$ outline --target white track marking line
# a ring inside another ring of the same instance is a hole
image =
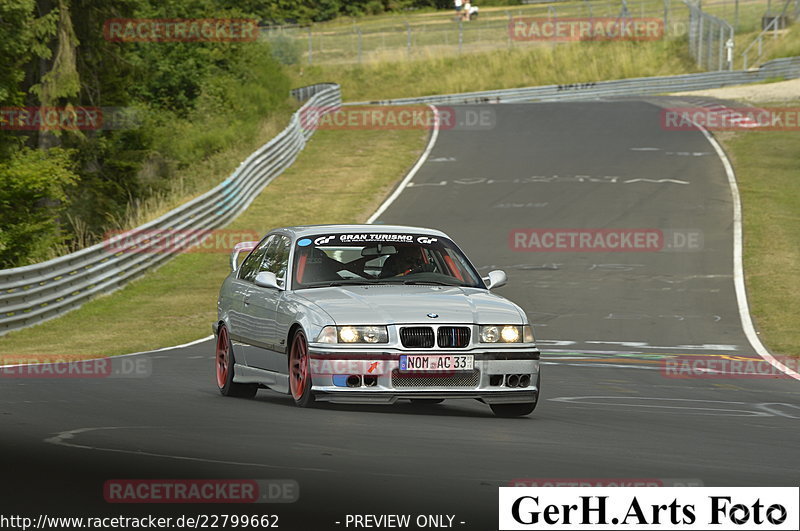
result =
[[[138,352],[126,354],[107,356],[101,356],[98,358],[88,358],[75,361],[79,362],[88,361],[92,359],[98,359],[107,358],[111,359],[155,353],[184,348],[198,344],[209,340],[213,338],[213,334],[209,336],[183,344],[161,348],[155,350]],[[62,361],[50,361],[52,362],[38,363],[26,363],[22,364],[0,365],[0,369],[36,365],[45,365],[57,363],[65,363]],[[152,359],[168,358],[170,356],[157,356]]]
[[[773,356],[761,342],[756,332],[750,315],[743,271],[742,252],[742,213],[740,196],[738,186],[733,168],[723,149],[712,135],[704,128],[699,125],[695,124],[712,146],[721,160],[725,169],[733,200],[734,246],[733,261],[735,290],[740,317],[745,334],[753,349],[765,360],[786,374],[800,381],[800,374],[787,367]]]
[[[88,432],[103,430],[134,429],[160,429],[152,426],[119,426],[115,427],[99,427],[81,428],[60,432],[52,437],[46,438],[43,442],[63,447],[85,450],[101,451],[147,457],[226,465],[285,470],[290,468],[294,471],[329,473],[340,473],[340,471],[326,468],[304,467],[273,465],[262,463],[232,461],[166,454],[151,452],[113,448],[98,447],[70,442],[77,435]],[[364,472],[365,475],[384,477],[405,478],[416,478],[419,476],[408,474],[397,474],[378,472]]]
[[[68,441],[75,438],[76,435],[87,432],[104,430],[155,428],[146,426],[134,427],[122,427],[109,427],[81,428],[57,433],[55,436],[45,439],[43,442],[59,446],[80,449],[94,450],[143,456],[178,460],[183,461],[190,461],[237,466],[242,466],[275,469],[287,469],[287,466],[271,465],[261,463],[241,462],[201,458],[197,457],[181,456],[142,451],[111,448],[97,447],[69,442]],[[316,472],[334,472],[333,470],[321,468],[299,467],[292,467],[293,470],[298,470]]]
[[[166,347],[149,351],[145,351],[121,355],[112,357],[120,357],[140,355],[144,354],[148,354],[183,348],[196,345],[214,338],[213,334],[205,337],[186,343],[178,345]]]
[[[425,150],[410,171],[393,192],[367,220],[368,225],[374,223],[399,196],[417,172],[426,161],[436,142],[439,132],[439,113],[437,109],[434,105],[428,105],[434,114],[434,127],[427,146]]]
[[[661,370],[661,366],[650,366],[628,365],[622,364],[600,363],[573,363],[561,362],[541,361],[541,365],[549,365],[570,366],[588,368],[601,368],[624,369],[649,370]]]
[[[756,406],[776,416],[794,419],[800,419],[800,408],[796,405],[792,404],[780,403],[761,403]],[[793,415],[789,413],[783,412],[772,406],[786,406],[786,407],[798,409],[798,416]]]
[[[773,412],[741,409],[734,409],[718,407],[694,407],[678,405],[664,405],[605,402],[605,400],[642,401],[685,402],[700,404],[728,404],[757,407],[760,405],[746,402],[672,398],[620,396],[566,396],[547,399],[551,401],[580,405],[584,404],[619,407],[632,407],[675,410],[708,411],[715,412],[724,416],[743,416],[766,417],[776,416]]]

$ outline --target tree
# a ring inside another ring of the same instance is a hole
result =
[[[64,236],[58,221],[59,214],[64,210],[67,189],[77,184],[78,177],[74,172],[70,153],[60,148],[45,150],[24,148],[13,154],[10,159],[0,162],[0,269],[33,263],[51,257],[55,247],[64,242]]]

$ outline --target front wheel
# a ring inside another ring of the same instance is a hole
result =
[[[494,404],[489,406],[496,416],[506,418],[523,416],[531,414],[535,409],[538,403],[539,398],[541,395],[541,372],[540,370],[537,376],[535,400],[529,403]]]
[[[308,348],[307,340],[303,330],[298,329],[293,338],[290,350],[289,361],[289,375],[290,391],[296,405],[300,407],[311,407],[314,402],[314,396],[311,390],[312,383],[309,365]]]
[[[235,383],[233,380],[235,368],[235,358],[233,352],[232,346],[226,326],[220,325],[218,332],[215,361],[216,371],[216,381],[221,394],[227,396],[246,398],[253,398],[256,394],[259,387],[255,384],[247,384]]]

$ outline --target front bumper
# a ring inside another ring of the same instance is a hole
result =
[[[325,347],[321,348],[311,345],[309,351],[313,392],[317,400],[338,403],[378,403],[391,404],[400,399],[477,399],[489,404],[522,403],[535,402],[538,397],[540,377],[539,351],[535,349],[480,349],[430,352],[356,349],[348,350]],[[474,356],[473,371],[452,371],[443,373],[422,371],[409,373],[400,371],[400,356],[406,354],[428,354],[433,355],[450,354]]]

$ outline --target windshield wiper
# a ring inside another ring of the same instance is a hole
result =
[[[411,285],[424,285],[428,284],[433,285],[437,285],[455,287],[460,286],[459,284],[455,284],[438,281],[432,280],[405,280],[402,284]]]
[[[365,280],[351,280],[335,281],[328,283],[323,284],[323,286],[328,287],[336,287],[350,285],[374,285],[380,282],[376,280],[363,279]]]

